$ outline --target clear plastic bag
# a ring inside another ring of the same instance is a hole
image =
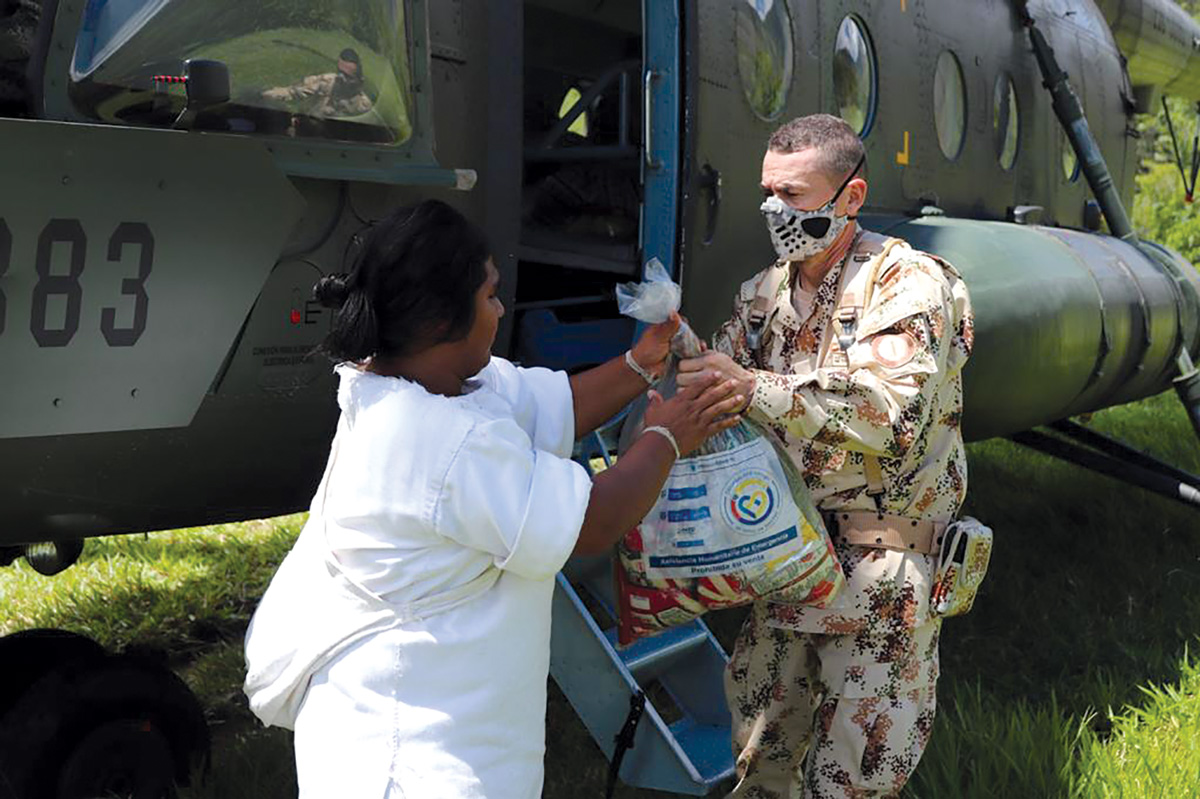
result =
[[[824,606],[842,588],[844,577],[830,539],[802,478],[774,438],[746,419],[708,439],[701,447],[674,465],[657,502],[640,525],[625,535],[617,546],[616,588],[619,621],[618,642],[622,645],[694,619],[710,609],[733,607],[762,599],[798,605]],[[646,265],[646,281],[617,288],[620,311],[645,323],[660,323],[680,307],[681,293],[656,258]],[[667,398],[674,394],[677,359],[700,355],[702,343],[685,321],[672,340],[672,356],[657,389]],[[643,429],[643,405],[632,409],[622,434],[622,452]]]

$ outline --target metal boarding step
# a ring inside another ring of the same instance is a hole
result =
[[[617,649],[612,573],[609,557],[574,558],[556,578],[552,615],[551,674],[610,761],[616,748],[614,738],[623,725],[630,708],[630,698],[640,691],[646,695],[645,709],[631,749],[627,751],[618,774],[627,785],[698,796],[706,795],[734,774],[729,713],[724,700],[723,677],[727,657],[705,624],[699,620],[638,641],[624,649]],[[576,458],[591,472],[590,459],[600,457],[609,463],[608,450],[598,433],[577,448]]]

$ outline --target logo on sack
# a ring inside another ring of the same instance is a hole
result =
[[[727,521],[734,527],[755,528],[769,520],[775,514],[777,489],[772,478],[763,472],[754,472],[748,475],[743,474],[731,481],[725,492],[726,500],[724,507]]]

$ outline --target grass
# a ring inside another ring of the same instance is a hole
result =
[[[91,539],[77,565],[56,577],[43,577],[20,561],[0,572],[0,592],[6,613],[0,623],[0,634],[36,627],[57,627],[88,635],[111,649],[139,648],[165,651],[177,660],[187,660],[217,641],[239,637],[274,570],[298,533],[304,517],[297,515],[278,519],[140,535]]]
[[[970,445],[971,490],[968,510],[996,530],[997,544],[990,573],[972,614],[947,621],[944,629],[938,717],[930,748],[904,794],[911,799],[998,797],[1093,799],[1200,796],[1200,658],[1193,656],[1200,627],[1200,531],[1195,510],[997,440]],[[163,650],[204,704],[214,733],[214,766],[207,784],[187,793],[185,799],[296,796],[288,733],[263,729],[250,717],[241,693],[241,636],[254,603],[305,519],[300,515],[265,521],[91,541],[80,563],[55,579],[40,577],[22,564],[0,571],[0,591],[7,610],[0,633],[36,626],[57,626],[87,634],[116,649],[147,648]],[[1192,471],[1200,471],[1200,452],[1186,416],[1171,394],[1097,413],[1091,424]],[[565,701],[552,685],[548,720],[547,797],[601,795],[606,763]],[[733,637],[739,613],[715,614],[712,625],[724,640]],[[622,787],[618,797],[666,796]]]
[[[972,614],[945,623],[942,648],[941,712],[928,751],[907,792],[912,797],[1025,797],[1192,796],[1198,785],[1163,794],[1122,785],[1131,765],[1125,762],[1106,777],[1098,765],[1116,744],[1117,729],[1128,732],[1127,715],[1140,710],[1162,715],[1164,724],[1147,726],[1132,734],[1149,746],[1173,746],[1189,733],[1200,739],[1196,724],[1173,731],[1164,707],[1146,703],[1151,685],[1197,694],[1188,650],[1200,632],[1200,539],[1195,510],[1031,452],[1001,439],[970,446],[970,491],[967,511],[992,524],[998,538],[989,577]],[[1173,395],[1166,394],[1096,414],[1092,425],[1193,472],[1200,471],[1200,455],[1189,422]],[[1194,757],[1186,768],[1200,770],[1200,757]]]

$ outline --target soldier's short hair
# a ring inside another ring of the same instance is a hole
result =
[[[861,140],[847,122],[838,117],[827,114],[815,114],[796,118],[779,127],[770,137],[768,147],[771,151],[784,154],[815,148],[821,153],[824,168],[830,178],[838,182],[844,179],[864,157],[865,150]],[[865,177],[866,165],[864,160],[859,175]]]

